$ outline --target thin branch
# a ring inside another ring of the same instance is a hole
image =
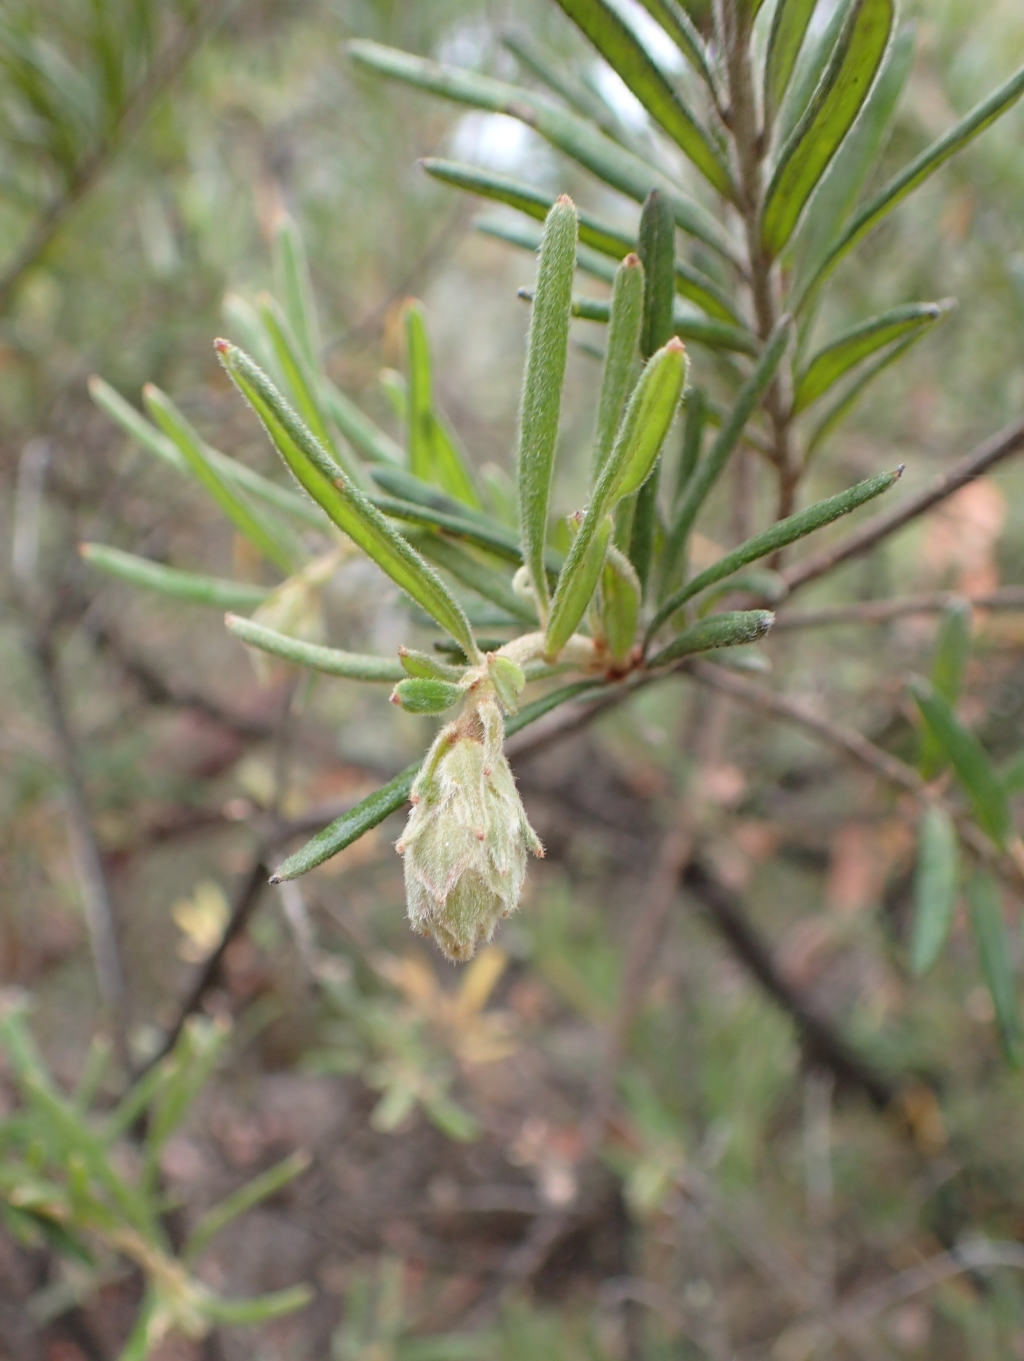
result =
[[[1006,610],[1010,611],[1024,609],[1024,587],[1005,587],[991,592],[976,594],[965,594],[952,591],[940,591],[887,600],[863,602],[811,611],[786,611],[776,614],[772,632],[800,629],[859,624],[877,624],[908,615],[938,613],[962,602],[979,609]]]
[[[859,529],[832,547],[806,557],[781,572],[790,592],[825,575],[853,557],[860,556],[1003,460],[1024,449],[1024,419],[1020,419],[984,442],[951,468],[935,477],[918,494],[908,497],[891,511],[872,517]]]
[[[700,902],[712,924],[744,965],[770,996],[793,1020],[809,1058],[832,1072],[841,1084],[862,1090],[878,1110],[888,1109],[898,1096],[898,1088],[884,1075],[876,1070],[839,1035],[830,1022],[815,1011],[780,972],[766,943],[746,917],[736,897],[700,864],[693,861],[683,874],[683,886]]]

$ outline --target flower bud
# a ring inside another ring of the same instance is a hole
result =
[[[445,955],[454,962],[471,959],[479,945],[491,939],[498,920],[517,909],[525,877],[528,850],[541,857],[544,850],[528,822],[503,747],[503,720],[493,694],[484,696],[438,735],[412,788],[413,808],[397,850],[403,855],[409,920],[416,931],[432,937]]]

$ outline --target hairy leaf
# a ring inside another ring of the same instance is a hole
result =
[[[395,682],[402,679],[405,673],[398,659],[354,653],[301,641],[264,626],[252,620],[230,613],[225,616],[226,627],[231,634],[247,645],[280,658],[288,662],[330,675],[369,682]]]
[[[269,588],[212,577],[172,568],[139,556],[97,543],[82,543],[79,548],[80,555],[90,565],[130,583],[183,601],[225,609],[241,609],[252,608],[266,600],[271,593]]]
[[[592,482],[597,481],[613,445],[622,417],[637,366],[644,305],[644,270],[638,256],[631,254],[626,256],[616,272],[610,309],[609,330],[604,361],[594,442]]]
[[[647,665],[652,669],[669,664],[685,656],[717,649],[749,644],[755,642],[766,634],[774,622],[774,613],[764,610],[724,612],[704,619],[685,630],[649,659]]]
[[[615,662],[623,663],[630,657],[635,641],[642,593],[640,583],[630,560],[613,545],[609,545],[600,579],[601,599],[601,626],[609,654]]]
[[[567,559],[566,570],[559,582],[545,635],[545,656],[555,658],[567,642],[586,613],[600,578],[612,532],[613,524],[610,516],[604,516],[591,535],[586,551],[571,566]]]
[[[577,220],[573,202],[564,195],[551,210],[546,225],[538,266],[536,292],[532,311],[520,408],[517,465],[520,523],[524,564],[528,568],[542,620],[546,619],[548,600],[545,553],[550,497],[568,344],[573,275],[575,267]]]

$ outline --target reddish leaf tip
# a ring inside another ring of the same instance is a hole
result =
[[[222,355],[227,353],[232,347],[231,342],[223,338],[217,338],[214,342],[214,347],[217,352]]]

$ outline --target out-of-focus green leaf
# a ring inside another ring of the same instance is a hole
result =
[[[1008,795],[1014,795],[1024,792],[1024,752],[1020,752],[999,770],[999,777]]]
[[[792,318],[787,315],[781,318],[766,342],[757,365],[742,387],[727,418],[708,453],[688,480],[685,492],[674,523],[666,539],[661,566],[663,583],[669,581],[700,509],[743,435],[746,426],[774,377],[789,343],[793,328]]]
[[[990,873],[979,871],[967,882],[967,897],[970,918],[983,975],[992,1000],[1004,1054],[1008,1062],[1015,1067],[1020,1065],[1024,1040],[1011,951],[1005,925],[999,887]]]
[[[227,341],[217,341],[217,351],[228,374],[258,416],[274,444],[299,481],[344,532],[463,647],[475,659],[478,653],[467,617],[433,570],[417,555],[405,539],[396,532],[374,505],[351,483],[254,362]]]
[[[130,584],[153,590],[176,599],[217,608],[238,610],[252,608],[266,600],[271,593],[270,589],[257,585],[210,577],[169,567],[142,557],[96,543],[83,543],[78,550],[87,563]]]
[[[792,414],[799,414],[845,377],[854,367],[879,350],[914,331],[928,328],[949,313],[956,305],[955,299],[946,299],[933,303],[909,304],[892,309],[857,325],[821,349],[797,377]]]
[[[972,732],[961,725],[949,703],[929,685],[923,682],[917,682],[910,686],[916,703],[945,758],[953,768],[971,801],[977,822],[997,846],[1003,847],[1011,829],[1010,815],[1005,790],[997,776],[988,755]]]
[[[365,681],[394,682],[402,679],[405,674],[399,660],[391,658],[352,653],[295,639],[246,618],[229,613],[224,620],[228,631],[242,642],[291,663],[330,675]]]
[[[774,258],[785,247],[808,201],[831,160],[851,128],[869,92],[885,52],[894,19],[894,0],[856,0],[813,98],[781,151],[765,196],[761,226],[762,241],[768,254]]]
[[[308,261],[302,236],[293,219],[285,213],[278,218],[274,235],[273,263],[275,286],[291,331],[311,372],[319,373],[321,365],[320,357],[321,341]]]
[[[647,11],[669,35],[694,68],[700,73],[711,90],[715,90],[718,84],[712,59],[698,29],[680,0],[638,0]]]
[[[736,268],[743,267],[726,232],[711,213],[681,193],[656,168],[605,136],[592,124],[536,92],[388,48],[366,40],[351,40],[346,47],[354,61],[383,75],[426,89],[440,96],[475,107],[521,119],[560,150],[615,189],[641,204],[653,187],[664,190],[669,198],[677,225],[713,249]]]
[[[675,591],[661,604],[649,626],[648,637],[652,637],[656,631],[681,605],[704,589],[729,576],[750,563],[777,551],[852,511],[890,488],[901,476],[902,468],[864,480],[841,493],[817,503],[776,523],[728,553]]]
[[[716,190],[729,200],[735,203],[737,194],[725,157],[689,107],[648,55],[633,32],[613,8],[603,0],[557,0],[561,7],[609,63],[651,116],[676,143]]]
[[[915,909],[910,948],[910,968],[915,977],[921,977],[934,966],[949,934],[955,913],[958,888],[958,845],[956,829],[949,814],[939,805],[927,805],[921,817],[918,828],[917,861],[914,882]]]
[[[431,361],[422,309],[415,301],[409,300],[403,309],[405,329],[407,395],[407,446],[408,468],[412,475],[424,481],[434,481],[433,452],[433,411]]]
[[[692,654],[753,643],[765,635],[774,623],[774,613],[764,610],[726,612],[706,618],[685,630],[648,660],[648,668],[655,669]]]
[[[748,329],[689,312],[677,302],[673,312],[673,332],[683,340],[698,343],[714,351],[755,355],[759,354],[759,345],[755,336]],[[610,300],[575,296],[572,301],[572,315],[578,318],[606,324],[610,317]],[[532,290],[520,289],[519,296],[528,301],[532,301]]]
[[[460,545],[434,533],[424,533],[415,537],[412,541],[419,552],[479,595],[497,605],[513,617],[535,626],[537,622],[536,613],[530,603],[513,590],[510,579]]]
[[[535,220],[542,221],[554,202],[554,197],[519,181],[470,166],[428,158],[419,163],[431,174],[444,182],[516,208]],[[706,274],[678,258],[675,263],[677,292],[717,319],[740,325],[741,318],[729,294]],[[638,243],[635,237],[578,209],[580,244],[616,261],[637,250]],[[476,228],[532,251],[539,247],[540,235],[526,232],[514,233],[507,224],[486,218],[475,222]],[[579,266],[603,278],[592,256],[586,256],[581,248],[578,257]]]
[[[577,222],[574,205],[567,196],[561,197],[548,215],[538,264],[536,290],[530,326],[520,408],[517,469],[523,561],[529,571],[541,619],[546,620],[548,603],[545,552],[550,496],[567,353],[573,276],[575,269]]]
[[[899,172],[855,214],[829,249],[822,262],[802,287],[794,302],[796,310],[802,310],[846,254],[901,202],[947,161],[989,127],[1024,95],[1024,68],[1022,68],[958,123]]]
[[[298,1285],[272,1292],[250,1299],[232,1299],[211,1295],[204,1303],[204,1313],[215,1322],[237,1326],[253,1326],[283,1317],[307,1306],[314,1298],[312,1290],[306,1285]]]
[[[307,1169],[312,1161],[308,1153],[299,1150],[248,1182],[205,1213],[189,1236],[182,1254],[187,1263],[198,1259],[212,1240],[235,1219],[282,1189]]]
[[[329,380],[324,380],[322,387],[324,405],[335,425],[365,459],[372,463],[387,466],[401,467],[404,462],[403,453],[399,445],[380,429],[343,393]]]
[[[769,37],[765,65],[764,101],[766,108],[774,111],[780,106],[797,61],[811,17],[818,0],[779,0],[773,19]]]
[[[937,635],[930,680],[935,692],[954,710],[959,700],[965,671],[970,656],[972,612],[968,601],[958,601],[943,612]],[[919,766],[922,775],[927,781],[936,777],[945,764],[944,751],[928,725],[922,730]]]
[[[644,270],[638,256],[629,254],[616,271],[611,303],[608,337],[602,374],[592,465],[592,482],[596,483],[614,443],[637,367],[644,305]]]
[[[165,394],[150,383],[143,389],[143,396],[148,412],[167,437],[173,441],[195,478],[241,534],[265,557],[286,575],[290,574],[297,564],[297,556],[289,543],[243,501],[221,475],[206,454],[204,444],[190,424]]]

